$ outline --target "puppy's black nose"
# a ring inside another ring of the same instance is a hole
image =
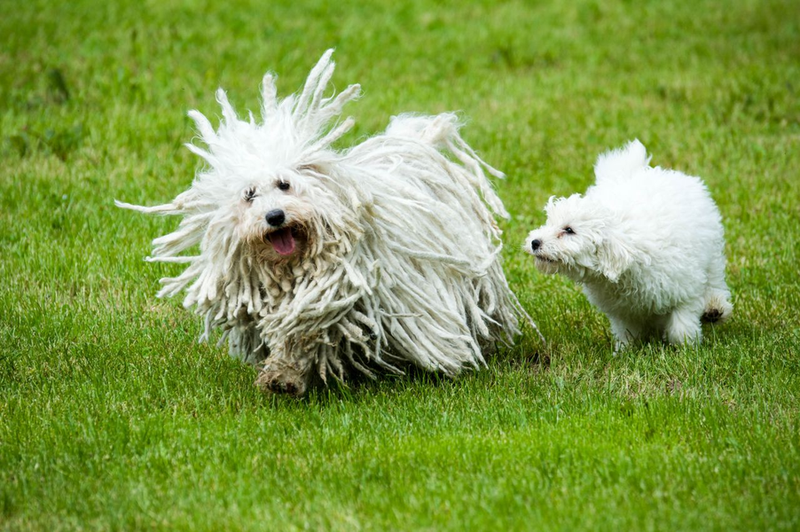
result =
[[[531,246],[532,250],[535,251],[539,249],[541,245],[541,241],[538,239],[534,239],[533,241],[532,239]]]
[[[281,209],[275,209],[268,212],[265,217],[268,224],[272,226],[277,227],[283,224],[285,220],[285,214]]]

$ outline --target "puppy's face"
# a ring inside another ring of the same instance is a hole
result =
[[[601,275],[615,282],[629,264],[625,257],[619,254],[621,243],[615,227],[614,218],[609,210],[577,194],[566,198],[555,199],[551,198],[545,208],[547,223],[531,232],[525,241],[523,250],[534,256],[537,268],[544,273],[551,274],[559,273],[580,281],[590,274]]]

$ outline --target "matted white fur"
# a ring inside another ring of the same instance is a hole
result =
[[[179,276],[163,279],[159,296],[171,296],[186,290],[184,305],[205,317],[205,339],[214,327],[225,331],[232,355],[254,364],[265,360],[258,383],[266,389],[303,394],[311,376],[344,378],[347,365],[371,376],[375,367],[400,373],[399,363],[407,362],[452,376],[464,368],[485,365],[482,348],[500,340],[510,341],[519,331],[518,318],[526,315],[508,286],[500,263],[501,233],[492,215],[508,216],[483,171],[501,178],[503,174],[484,163],[459,135],[456,115],[394,117],[385,133],[369,138],[346,151],[330,146],[354,125],[352,118],[335,123],[344,105],[359,95],[359,85],[352,85],[336,96],[322,96],[335,67],[329,49],[312,70],[301,94],[277,99],[273,74],[266,75],[262,85],[262,119],[240,120],[222,90],[217,91],[223,119],[216,130],[200,112],[190,111],[206,148],[186,145],[208,163],[189,189],[164,206],[143,207],[117,202],[118,207],[184,217],[176,231],[154,240],[153,261],[188,263]]]
[[[701,179],[675,171],[650,167],[646,148],[636,139],[623,148],[600,155],[595,166],[596,182],[583,196],[578,194],[558,199],[551,198],[546,207],[547,221],[545,225],[531,232],[525,241],[524,250],[536,257],[536,266],[545,273],[560,273],[582,284],[588,299],[608,316],[619,345],[626,344],[649,333],[662,334],[670,343],[701,342],[701,317],[714,321],[727,319],[732,313],[729,291],[725,281],[724,239],[720,213]]]

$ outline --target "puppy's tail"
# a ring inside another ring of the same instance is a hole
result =
[[[726,321],[732,316],[733,306],[730,302],[728,293],[718,290],[709,290],[706,294],[704,312],[702,316],[702,320],[709,323],[720,323]]]
[[[604,153],[599,156],[594,167],[597,185],[604,181],[619,180],[624,180],[629,178],[637,171],[649,166],[650,156],[649,158],[645,147],[638,139],[634,139],[622,148]]]

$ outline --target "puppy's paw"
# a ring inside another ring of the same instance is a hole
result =
[[[725,294],[720,293],[718,294],[713,294],[706,302],[705,309],[701,319],[705,322],[710,323],[717,323],[726,321],[731,317],[733,310],[733,306],[730,302]]]
[[[717,308],[711,308],[704,313],[702,317],[703,321],[710,323],[715,323],[721,319],[723,315],[723,311]]]

